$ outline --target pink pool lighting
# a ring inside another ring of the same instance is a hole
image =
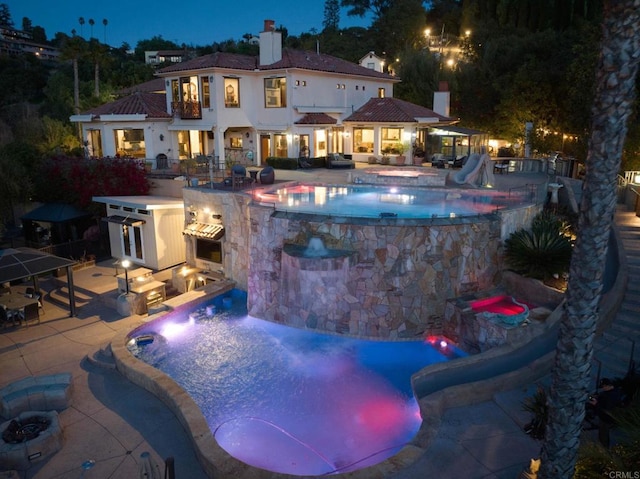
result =
[[[471,306],[474,312],[486,312],[505,315],[518,315],[528,310],[528,307],[523,303],[516,302],[513,297],[506,295],[501,295],[479,300],[477,300],[471,303]]]

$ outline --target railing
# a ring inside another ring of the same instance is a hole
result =
[[[71,241],[64,243],[42,247],[36,245],[32,245],[27,242],[27,246],[34,246],[40,251],[57,256],[80,261],[84,261],[88,259],[87,250],[87,240],[78,240],[74,241]]]
[[[201,119],[202,115],[200,102],[192,101],[188,101],[184,102],[172,102],[171,106],[172,108],[172,114],[174,117],[178,117],[182,119]]]

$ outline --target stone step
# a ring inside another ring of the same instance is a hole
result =
[[[67,286],[65,286],[54,289],[47,295],[47,300],[57,305],[65,308],[68,307],[69,301],[69,292]],[[74,288],[74,296],[76,307],[79,307],[87,304],[95,298],[95,295],[89,294],[81,289]]]
[[[86,355],[85,358],[89,363],[95,366],[105,369],[116,369],[116,365],[111,348],[111,344],[110,343],[98,350],[91,355]]]
[[[594,351],[594,364],[601,363],[601,377],[605,376],[624,377],[628,371],[629,361],[629,354],[623,354],[613,353],[614,349],[606,349],[608,350]]]

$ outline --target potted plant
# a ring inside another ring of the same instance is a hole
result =
[[[236,162],[235,162],[231,156],[227,156],[225,159],[225,166],[226,176],[231,176],[231,172],[232,168]]]
[[[397,155],[396,158],[396,165],[401,166],[405,164],[406,156],[405,158],[404,153],[407,149],[405,144],[400,142],[398,142],[393,148]]]

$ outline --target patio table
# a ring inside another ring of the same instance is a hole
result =
[[[17,312],[23,310],[26,305],[39,302],[37,298],[33,298],[27,297],[23,294],[19,293],[11,293],[0,296],[0,303],[6,308],[8,312]]]

